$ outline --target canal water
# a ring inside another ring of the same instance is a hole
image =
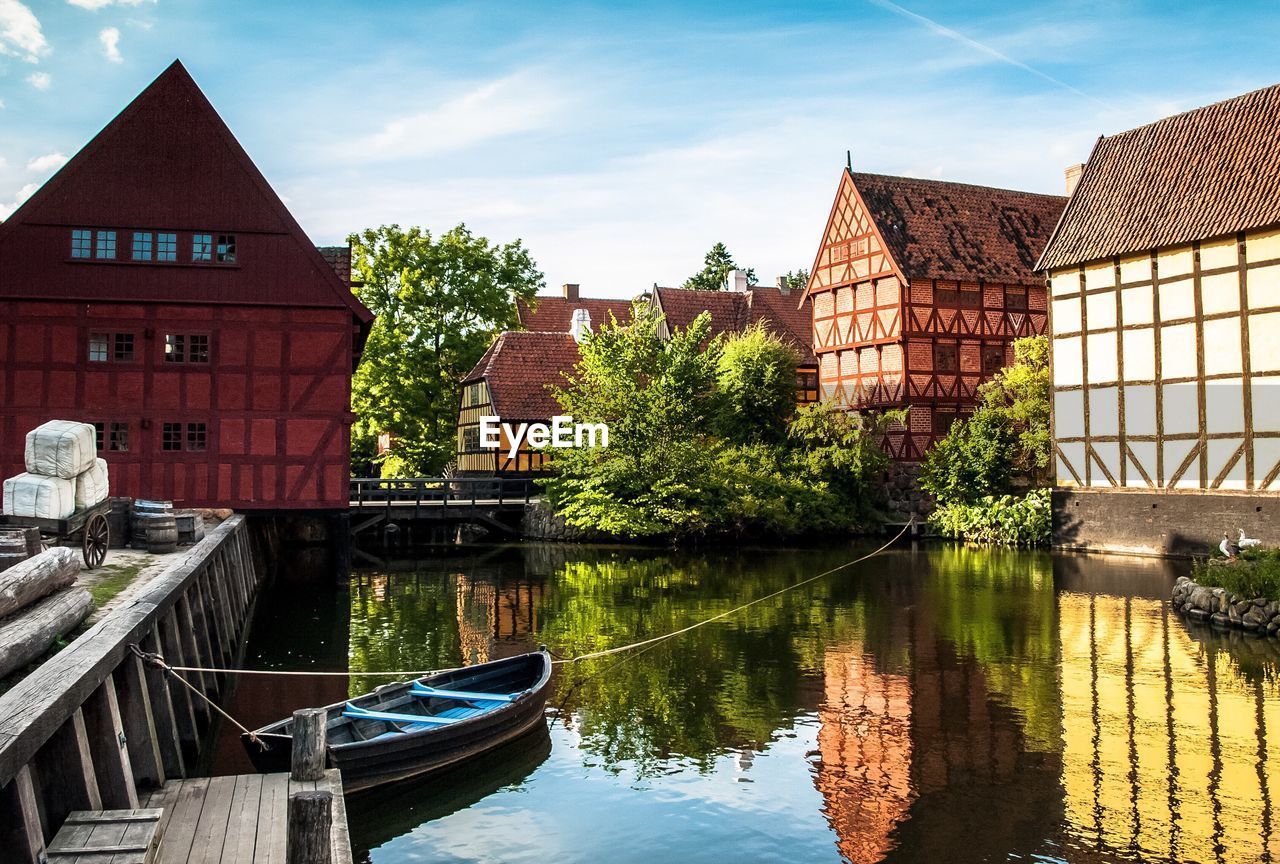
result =
[[[938,547],[901,548],[641,652],[557,668],[548,730],[447,775],[348,800],[353,841],[365,860],[380,864],[408,862],[895,861],[1271,861],[1280,850],[1274,802],[1279,800],[1280,653],[1272,643],[1191,626],[1171,611],[1165,598],[1183,565],[1152,560]],[[546,644],[558,655],[573,656],[669,632],[833,567],[868,550],[856,545],[790,550],[742,549],[692,553],[592,547],[526,545],[423,552],[418,559],[355,572],[349,591],[290,581],[290,565],[260,601],[245,664],[262,668],[351,671],[351,678],[240,679],[231,712],[252,726],[383,683],[365,672],[438,668],[511,656]],[[218,772],[249,771],[235,738],[225,737],[216,756]]]

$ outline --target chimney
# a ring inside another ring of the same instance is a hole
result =
[[[570,333],[576,343],[581,344],[588,335],[592,333],[589,311],[583,308],[573,310]],[[574,284],[575,293],[578,286]],[[565,285],[566,289],[571,286]]]
[[[747,289],[747,274],[744,270],[732,269],[726,275],[725,290],[741,293],[745,293]]]
[[[1065,168],[1065,181],[1066,195],[1071,196],[1074,192],[1078,184],[1085,166],[1082,162]]]
[[[790,284],[786,276],[778,276],[776,279],[776,283],[781,295],[786,296],[790,294]]]
[[[563,296],[564,298],[571,301],[575,301],[579,299],[579,284],[575,283],[566,283],[562,285]]]

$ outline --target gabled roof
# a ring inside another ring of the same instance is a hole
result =
[[[508,331],[500,335],[463,380],[463,384],[486,380],[495,414],[509,420],[535,420],[548,418],[560,412],[560,407],[547,387],[565,385],[565,375],[573,372],[579,357],[577,342],[566,332]]]
[[[856,190],[896,265],[908,279],[940,279],[964,281],[990,281],[1041,284],[1033,268],[1067,202],[1065,197],[943,181],[850,172]]]
[[[526,330],[548,332],[569,332],[574,309],[586,309],[589,313],[593,330],[608,322],[611,313],[618,321],[630,320],[631,300],[583,298],[573,300],[560,296],[538,296],[531,307],[523,301],[518,301],[517,308],[520,323]]]
[[[321,255],[344,283],[351,284],[351,251],[350,246],[322,246],[317,248]]]
[[[1280,88],[1278,84],[1098,140],[1059,225],[1036,267],[1044,271],[1120,255],[1142,252],[1280,224]]]
[[[685,329],[703,310],[711,314],[711,335],[738,332],[755,323],[764,321],[769,329],[797,349],[803,362],[813,362],[811,313],[808,299],[801,302],[798,294],[783,294],[777,287],[751,286],[744,292],[658,287],[654,289],[655,306],[664,314],[667,327]]]
[[[176,60],[0,226],[0,296],[76,299],[254,304],[346,308],[364,324],[373,318],[308,238],[180,62]],[[69,261],[69,228],[164,230],[237,234],[240,262],[229,267],[130,264],[123,254],[117,265]],[[181,291],[175,291],[174,272],[181,272]]]

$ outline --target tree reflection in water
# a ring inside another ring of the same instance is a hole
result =
[[[639,653],[559,667],[553,704],[588,784],[623,775],[638,789],[659,789],[683,776],[728,783],[751,779],[784,738],[808,741],[809,757],[785,769],[816,793],[834,841],[832,859],[979,861],[1024,856],[1086,861],[1145,860],[1256,861],[1276,855],[1272,803],[1276,798],[1267,731],[1280,721],[1275,644],[1192,628],[1170,613],[1165,599],[1175,571],[1170,563],[938,547],[894,552]],[[510,656],[545,642],[559,655],[572,656],[671,632],[855,557],[862,549],[685,552],[523,545],[412,563],[408,572],[358,573],[351,592],[350,662],[353,672],[438,667]],[[554,800],[539,804],[537,778],[553,770],[554,756],[532,773],[522,806],[555,808]],[[638,851],[653,828],[639,821],[632,827]],[[366,690],[380,680],[354,676],[352,691]],[[795,785],[776,792],[803,801]]]

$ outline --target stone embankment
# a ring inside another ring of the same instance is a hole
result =
[[[1172,590],[1172,604],[1175,610],[1187,615],[1194,620],[1207,621],[1222,627],[1230,627],[1274,637],[1280,630],[1280,601],[1263,598],[1246,598],[1235,595],[1223,588],[1203,586],[1188,577],[1179,577]]]

